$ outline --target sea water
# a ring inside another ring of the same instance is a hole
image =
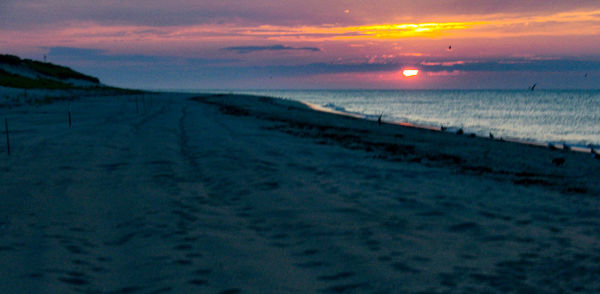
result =
[[[362,115],[366,118],[375,119],[381,115],[384,121],[406,122],[435,127],[445,126],[450,131],[461,129],[466,133],[472,133],[482,136],[487,136],[491,133],[497,138],[503,137],[543,143],[565,143],[579,146],[600,145],[600,90],[417,90],[251,90],[245,91],[235,90],[236,94],[245,94],[264,95],[302,101],[341,111]]]

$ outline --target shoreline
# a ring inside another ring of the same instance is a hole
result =
[[[50,103],[53,101],[74,99],[79,96],[95,96],[99,95],[104,96],[123,95],[140,95],[156,93],[166,94],[170,93],[186,95],[193,95],[196,93],[204,93],[192,90],[179,92],[166,90],[162,91],[158,90],[137,90],[114,88],[88,88],[59,90],[49,89],[27,89],[9,88],[0,86],[0,98],[4,98],[8,103],[4,104],[0,103],[0,107],[17,107],[24,104],[39,104]],[[551,149],[577,152],[600,156],[600,145],[567,144],[565,140],[543,141],[512,136],[495,136],[492,140],[506,141],[535,146],[545,147]],[[363,119],[371,121],[377,121],[372,115],[350,112],[331,108],[299,99],[286,97],[268,96],[264,97],[294,101],[302,103],[314,110]],[[464,129],[454,126],[444,126],[440,127],[432,125],[396,120],[382,120],[382,123],[451,133],[455,133]],[[235,93],[234,91],[212,90],[205,94],[218,95],[235,95],[264,96],[260,94],[251,94]],[[475,136],[481,138],[491,138],[487,136],[465,131],[462,135],[467,136]],[[600,91],[595,89],[583,90],[585,89],[558,89],[549,91]],[[470,91],[489,91],[487,90],[475,89]],[[520,91],[518,88],[505,91]],[[488,89],[495,91],[502,91],[499,89]],[[288,90],[273,90],[276,91],[290,91]],[[420,90],[407,90],[410,91],[422,91]],[[249,92],[260,92],[259,90]],[[295,91],[305,91],[303,90],[292,90]],[[426,90],[429,91],[438,91],[436,90]]]
[[[584,153],[589,153],[593,155],[599,154],[594,151],[600,147],[600,146],[596,145],[596,149],[593,147],[574,144],[572,146],[565,143],[547,142],[536,141],[536,140],[505,136],[504,137],[490,138],[494,140],[511,142],[541,147],[552,148],[568,151],[572,151]],[[334,114],[352,117],[372,121],[376,121],[378,120],[370,118],[365,114],[359,114],[341,111],[304,101],[298,100],[294,100],[305,104],[312,109],[316,111],[326,112]],[[382,120],[382,124],[387,124],[398,125],[406,127],[452,133],[451,131],[442,129],[446,126],[438,127],[433,126],[400,121],[388,120]],[[464,133],[463,136],[476,136],[480,138],[489,138],[484,136],[477,135],[474,133]],[[453,130],[463,130],[460,128],[449,126]],[[283,100],[287,98],[279,98]]]
[[[310,103],[282,98],[250,95],[228,94],[202,94],[199,99],[211,104],[220,105],[228,113],[254,116],[261,119],[280,121],[291,125],[281,128],[283,132],[318,138],[323,136],[349,148],[372,150],[382,153],[374,156],[389,157],[394,161],[413,161],[444,165],[459,169],[464,172],[482,175],[507,177],[515,183],[557,187],[563,191],[588,194],[600,193],[600,186],[588,177],[596,178],[600,169],[600,160],[588,151],[580,152],[576,149],[565,150],[561,147],[551,148],[547,145],[525,142],[518,139],[507,138],[502,140],[441,131],[436,128],[423,127],[407,123],[387,123],[378,125],[376,121],[356,115],[339,112],[321,111],[322,107],[312,108]],[[329,129],[342,134],[313,134],[302,129],[307,126],[319,129]],[[243,102],[244,98],[266,104],[265,109]],[[293,109],[312,112],[323,118],[313,118],[309,115],[301,116]]]
[[[461,129],[468,135],[473,134],[482,137],[487,137],[491,131],[497,140],[501,137],[507,140],[522,142],[527,144],[553,146],[555,148],[562,149],[564,144],[579,152],[584,152],[591,151],[591,148],[600,149],[600,144],[595,137],[592,138],[588,135],[587,139],[577,138],[565,139],[555,134],[551,136],[553,138],[546,138],[533,134],[519,136],[522,132],[509,129],[503,130],[495,130],[505,135],[498,135],[490,125],[486,128],[479,127],[467,128],[463,128],[461,122],[455,124],[449,123],[440,123],[449,132],[455,132]],[[271,96],[299,101],[304,101],[310,104],[315,105],[321,110],[342,113],[346,112],[352,115],[361,116],[367,119],[377,119],[377,114],[365,114],[357,112],[351,112],[344,109],[344,107],[337,107],[333,99],[310,99],[298,94],[293,94],[294,90],[252,91],[245,91],[251,95],[262,95]],[[440,124],[428,124],[426,118],[422,121],[415,121],[391,118],[391,120],[384,120],[389,123],[398,123],[417,126],[426,128],[441,129]],[[317,95],[320,90],[315,90],[315,92],[298,90],[297,92],[307,92],[302,95]],[[565,91],[573,91],[587,93],[595,90],[562,90]],[[483,91],[502,91],[500,90],[469,90],[474,92]],[[522,90],[513,90],[508,92],[522,93]],[[427,93],[435,90],[423,90]],[[243,94],[244,91],[237,91],[238,94]],[[551,92],[555,92],[560,90],[547,90]],[[329,95],[326,90],[324,95]],[[397,90],[389,90],[393,92],[397,92]],[[468,89],[463,91],[469,92]],[[597,142],[592,144],[589,142]],[[226,94],[226,91],[221,92]],[[439,121],[434,119],[433,121]]]
[[[497,141],[504,141],[534,146],[567,151],[571,151],[590,154],[592,156],[600,154],[595,152],[600,146],[586,146],[574,144],[570,144],[551,142],[544,142],[530,139],[507,136],[491,138],[487,136],[481,136],[474,133],[463,133],[464,136],[475,136],[479,138],[496,140]],[[267,97],[276,99],[289,100],[299,102],[316,111],[323,112],[370,121],[376,121],[378,119],[370,118],[369,115],[342,111],[302,100],[272,96],[265,96]],[[458,131],[460,128],[451,126],[447,127],[453,130],[452,131],[443,129],[443,127],[438,127],[429,125],[413,123],[404,121],[382,120],[382,124],[397,125],[405,127],[451,133]],[[245,94],[234,94],[214,93],[218,95],[247,95]],[[247,94],[250,96],[254,96],[261,97],[261,95],[253,94]]]

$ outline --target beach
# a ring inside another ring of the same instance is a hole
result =
[[[7,118],[11,151],[8,156],[5,142],[0,140],[0,200],[0,293],[600,293],[600,161],[587,152],[573,152],[473,136],[403,126],[313,110],[308,105],[296,101],[244,95],[155,93],[135,95],[95,97],[0,109],[0,118]],[[70,110],[73,125],[66,119]]]

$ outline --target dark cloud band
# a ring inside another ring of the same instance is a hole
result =
[[[254,52],[263,51],[279,51],[298,50],[318,52],[322,51],[318,48],[314,47],[293,47],[281,45],[272,45],[270,46],[238,46],[221,48],[224,50],[231,51],[241,54],[246,54]]]
[[[531,71],[548,72],[569,71],[600,70],[600,60],[587,60],[565,59],[534,60],[528,59],[511,59],[507,60],[485,60],[461,62],[460,63],[450,62],[446,65],[442,63],[425,63],[419,66],[424,70],[433,72],[446,71],[487,71],[492,72],[515,71]]]

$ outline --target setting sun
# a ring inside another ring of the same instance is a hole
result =
[[[414,69],[405,69],[407,70],[403,70],[403,75],[406,77],[412,77],[418,75],[419,71],[420,70]]]

